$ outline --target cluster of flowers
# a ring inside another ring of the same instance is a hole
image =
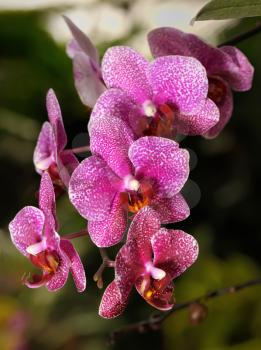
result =
[[[126,240],[120,249],[113,264],[115,271],[115,279],[105,290],[99,310],[100,315],[107,318],[115,317],[122,313],[127,303],[131,289],[135,286],[140,295],[151,305],[161,310],[169,310],[174,304],[172,281],[194,263],[198,254],[198,243],[192,236],[182,231],[162,228],[162,224],[175,223],[186,219],[190,213],[189,207],[180,192],[189,177],[189,153],[174,141],[177,134],[200,135],[210,138],[217,136],[231,117],[233,105],[231,90],[246,91],[252,86],[253,68],[244,55],[236,47],[226,46],[219,48],[211,47],[192,34],[185,34],[175,28],[159,28],[149,33],[148,40],[154,59],[151,63],[129,47],[120,46],[108,48],[100,65],[97,51],[90,41],[70,20],[65,18],[74,38],[67,47],[68,55],[72,58],[76,88],[83,103],[92,108],[88,129],[90,137],[90,148],[92,155],[79,163],[72,150],[66,149],[67,139],[60,108],[54,92],[50,90],[47,95],[47,108],[49,121],[43,124],[34,154],[35,169],[41,176],[39,195],[39,209],[31,206],[23,208],[9,225],[12,240],[15,246],[36,266],[42,270],[42,275],[35,275],[23,281],[29,287],[34,288],[44,285],[51,291],[59,290],[65,283],[71,270],[78,291],[82,292],[86,286],[85,272],[79,256],[69,239],[59,236],[55,207],[55,195],[67,189],[70,200],[77,210],[88,222],[88,234],[97,247],[102,248],[113,246],[122,241],[129,221],[131,221]]]

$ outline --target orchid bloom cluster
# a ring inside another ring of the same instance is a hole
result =
[[[114,261],[109,261],[115,270],[115,279],[106,287],[98,313],[107,319],[121,315],[127,304],[133,286],[147,303],[160,310],[170,310],[175,303],[173,280],[180,275],[196,261],[198,254],[198,244],[195,238],[181,230],[166,229],[161,225],[180,222],[190,216],[190,209],[181,191],[189,176],[189,152],[180,147],[176,139],[177,134],[198,135],[208,138],[216,137],[223,129],[231,117],[233,106],[232,90],[245,91],[252,87],[253,67],[242,52],[231,46],[215,48],[207,44],[194,35],[185,33],[173,28],[159,28],[149,33],[148,40],[154,59],[149,62],[131,47],[119,46],[109,48],[100,63],[98,52],[89,39],[69,19],[65,19],[73,37],[67,48],[67,53],[72,60],[76,88],[82,102],[92,109],[88,125],[91,155],[79,163],[73,149],[66,149],[67,139],[59,104],[52,89],[47,93],[47,108],[49,121],[44,123],[38,139],[33,158],[36,170],[41,176],[39,195],[39,208],[29,206],[22,209],[9,225],[12,241],[19,251],[41,270],[41,274],[26,277],[22,280],[27,287],[36,288],[44,285],[50,291],[55,291],[63,287],[71,271],[78,292],[83,292],[87,284],[83,264],[71,241],[72,235],[67,238],[58,234],[59,228],[55,207],[55,199],[64,192],[68,194],[71,202],[78,212],[88,223],[87,232],[93,243],[101,250],[122,243]],[[99,280],[105,264],[103,263],[95,279]]]

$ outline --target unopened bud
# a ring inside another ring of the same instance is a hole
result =
[[[206,319],[208,313],[208,309],[207,306],[201,303],[197,302],[190,305],[188,310],[189,312],[189,322],[193,325],[197,325],[199,324]]]

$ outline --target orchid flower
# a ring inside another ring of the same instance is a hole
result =
[[[222,46],[218,48],[213,47],[192,34],[187,34],[177,29],[165,27],[156,29],[152,31],[148,34],[148,39],[151,50],[154,57],[170,55],[180,55],[193,57],[199,60],[206,69],[208,77],[209,83],[208,97],[216,104],[220,112],[220,119],[218,123],[205,133],[205,136],[210,138],[215,137],[221,132],[232,116],[233,106],[233,101],[232,90],[239,91],[246,91],[250,89],[252,84],[254,69],[245,55],[238,49],[232,46]]]
[[[38,268],[42,271],[42,275],[33,275],[31,280],[30,278],[24,278],[24,284],[30,288],[36,288],[44,286],[50,291],[56,291],[63,287],[67,280],[69,271],[71,271],[76,287],[79,292],[84,292],[86,285],[86,281],[85,272],[82,263],[78,254],[70,241],[61,238],[57,232],[57,224],[55,204],[55,195],[51,179],[48,173],[44,171],[41,181],[39,195],[39,209],[32,206],[28,206],[22,209],[15,217],[9,225],[9,229],[13,243],[20,252],[26,257]]]
[[[112,318],[121,314],[125,308],[127,304],[131,290],[135,286],[139,294],[144,298],[147,303],[160,310],[166,311],[172,308],[174,304],[173,287],[172,280],[179,276],[196,261],[198,254],[198,245],[196,240],[190,235],[180,230],[168,230],[160,227],[160,220],[155,211],[149,207],[145,207],[136,215],[130,227],[125,245],[118,252],[115,263],[115,279],[107,288],[104,293],[99,310],[99,314],[105,318]]]
[[[97,99],[106,89],[106,87],[102,79],[101,69],[99,61],[99,55],[97,50],[87,36],[68,18],[65,15],[64,18],[73,36],[73,38],[67,47],[67,52],[68,56],[72,59],[73,63],[74,80],[76,89],[83,104],[89,107],[93,108]]]
[[[41,175],[44,171],[48,171],[57,192],[67,187],[69,183],[70,175],[79,163],[76,157],[71,150],[64,150],[67,143],[67,136],[64,127],[63,121],[59,104],[54,92],[51,88],[47,94],[46,102],[49,121],[44,123],[38,138],[37,144],[34,151],[33,159],[36,171]]]
[[[126,228],[128,212],[135,214],[144,206],[150,205],[157,211],[163,224],[184,220],[189,214],[189,207],[179,192],[187,180],[189,172],[189,154],[185,149],[180,149],[178,143],[168,139],[153,136],[140,138],[133,143],[133,135],[122,120],[116,118],[115,123],[110,124],[110,120],[104,118],[100,126],[93,130],[91,148],[95,155],[84,160],[76,169],[72,175],[69,186],[69,196],[72,203],[81,215],[88,220],[88,231],[93,242],[100,247],[112,246],[121,240]]]
[[[219,121],[219,111],[213,102],[207,97],[208,87],[208,82],[205,69],[198,60],[190,57],[176,56],[159,57],[150,63],[138,53],[130,48],[122,46],[109,48],[103,57],[102,66],[102,73],[104,81],[108,89],[98,100],[92,113],[89,128],[90,133],[95,119],[106,117],[111,120],[118,118],[124,120],[132,130],[136,138],[143,136],[160,136],[172,138],[177,132],[191,135],[204,134]]]

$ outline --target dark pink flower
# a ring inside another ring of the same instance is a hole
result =
[[[69,271],[71,271],[78,291],[81,292],[85,290],[86,284],[85,272],[79,256],[71,242],[65,239],[61,239],[57,231],[57,226],[55,202],[55,195],[51,179],[48,173],[44,172],[42,176],[39,194],[39,209],[32,206],[25,207],[18,213],[9,225],[9,228],[12,240],[17,249],[33,263],[37,267],[42,270],[42,275],[33,275],[31,280],[27,278],[23,281],[29,288],[37,288],[44,285],[50,291],[55,291],[63,287],[67,280]]]
[[[131,225],[129,230],[126,244],[120,250],[117,255],[115,263],[115,279],[107,288],[104,293],[99,310],[99,314],[103,317],[108,318],[112,318],[121,314],[126,307],[131,290],[135,286],[140,295],[151,305],[156,308],[162,310],[169,310],[174,306],[173,287],[172,280],[179,276],[189,267],[194,263],[198,255],[198,245],[196,240],[190,235],[180,230],[169,230],[160,228],[160,221],[156,212],[149,207],[145,207],[136,215]]]
[[[109,89],[99,98],[92,113],[89,129],[91,131],[94,121],[105,116],[109,119],[119,118],[125,121],[132,130],[136,138],[142,136],[156,136],[171,137],[178,132],[192,135],[205,133],[219,121],[219,111],[213,102],[207,98],[208,82],[205,69],[198,60],[191,57],[175,56],[160,57],[150,63],[135,51],[127,47],[120,46],[108,49],[104,56],[102,64],[102,71],[104,82]]]
[[[87,36],[68,18],[65,15],[64,18],[73,36],[73,38],[67,47],[67,52],[68,56],[72,59],[73,63],[74,80],[76,89],[83,104],[89,107],[93,108],[97,99],[106,89],[104,82],[103,83],[99,59],[99,55],[97,50]]]
[[[68,186],[71,173],[72,173],[79,163],[77,159],[71,150],[64,150],[67,143],[67,136],[65,131],[60,108],[58,101],[53,90],[50,89],[47,94],[46,103],[49,121],[44,123],[40,132],[34,154],[33,159],[36,170],[40,175],[45,171],[47,171],[51,177],[56,190],[59,191]]]
[[[95,244],[100,247],[106,247],[116,244],[121,240],[126,228],[128,211],[135,214],[144,206],[150,205],[158,212],[162,222],[167,223],[183,220],[189,215],[189,209],[184,199],[179,193],[188,178],[189,170],[189,155],[187,151],[179,148],[178,143],[168,139],[150,136],[141,138],[133,142],[133,135],[122,120],[116,118],[112,125],[108,118],[102,118],[100,126],[93,131],[91,138],[91,148],[95,155],[84,160],[77,168],[72,175],[69,187],[69,196],[71,201],[82,216],[88,220],[88,231]]]
[[[186,34],[174,28],[167,28],[159,28],[154,30],[149,33],[148,38],[149,43],[152,53],[155,57],[170,55],[181,55],[194,57],[200,61],[206,67],[209,83],[208,97],[216,103],[220,111],[220,121],[206,133],[206,137],[215,137],[221,132],[231,117],[233,108],[233,101],[231,89],[238,91],[246,91],[251,89],[254,69],[244,54],[234,46],[224,46],[217,48],[211,46],[192,34]]]

